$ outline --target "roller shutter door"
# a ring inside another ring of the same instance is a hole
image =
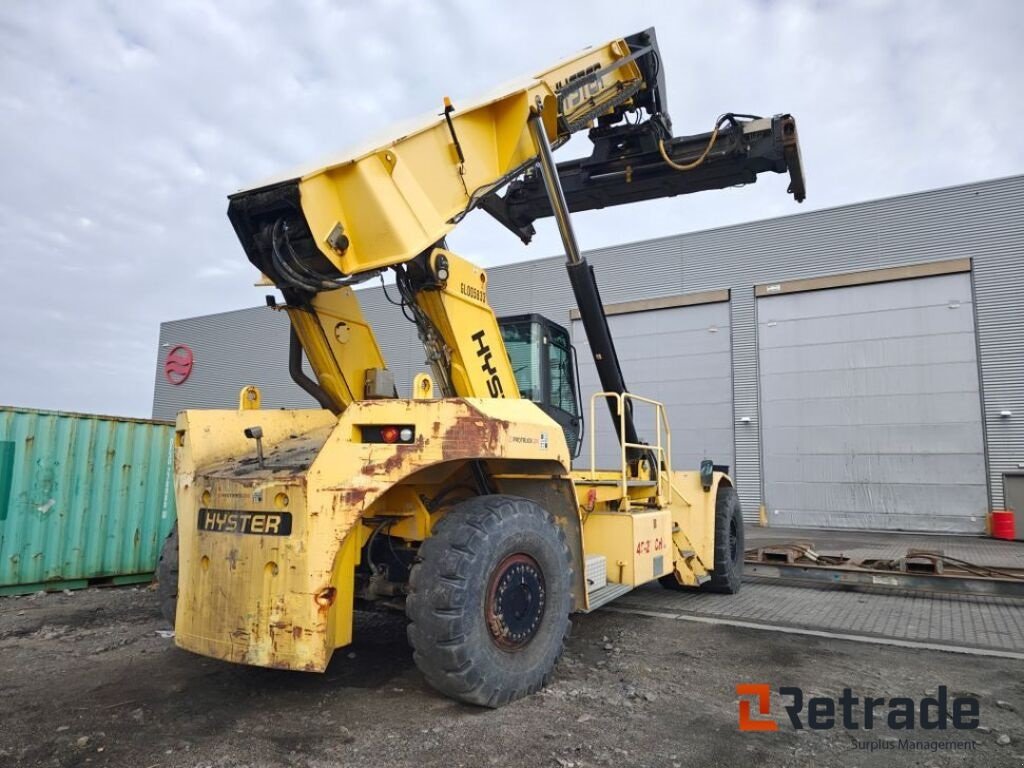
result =
[[[702,458],[711,458],[718,464],[733,464],[732,397],[729,312],[728,301],[614,315],[608,318],[628,389],[633,393],[664,402],[672,433],[673,469],[697,469]],[[595,428],[589,421],[590,397],[600,389],[596,371],[581,321],[573,320],[572,337],[578,354],[586,431],[580,456],[575,463],[576,468],[590,468],[590,431]],[[618,467],[618,445],[607,408],[599,403],[596,409],[597,461],[598,468]],[[654,432],[650,409],[638,406],[637,420],[641,438],[653,443]]]
[[[859,529],[983,533],[987,502],[977,361],[970,274],[962,273],[878,284],[838,288],[759,298],[757,308],[765,501],[770,525]]]

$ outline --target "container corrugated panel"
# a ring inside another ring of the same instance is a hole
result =
[[[168,423],[6,407],[0,407],[0,590],[17,592],[16,587],[52,583],[80,586],[83,581],[150,573],[155,569],[161,547],[175,520],[171,448],[174,426]]]

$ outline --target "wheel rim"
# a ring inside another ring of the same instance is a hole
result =
[[[489,582],[485,612],[489,632],[494,644],[505,650],[518,650],[526,646],[536,634],[544,614],[546,599],[545,580],[539,565],[532,557],[521,552],[507,557],[494,569]]]
[[[736,562],[738,558],[739,539],[738,532],[738,528],[736,519],[730,520],[729,535],[729,544],[730,562]]]

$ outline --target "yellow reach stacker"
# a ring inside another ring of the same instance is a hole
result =
[[[160,559],[161,600],[182,649],[217,659],[272,668],[324,672],[335,650],[352,643],[354,609],[404,610],[416,662],[431,686],[459,700],[494,707],[535,691],[547,682],[561,654],[573,612],[588,612],[654,579],[669,588],[735,592],[740,586],[744,529],[733,481],[706,459],[698,469],[673,469],[668,415],[661,404],[627,391],[591,267],[580,254],[568,217],[573,212],[754,182],[760,172],[790,173],[789,192],[802,201],[804,186],[794,118],[723,114],[707,134],[673,138],[654,29],[585,50],[474,104],[439,104],[440,114],[361,149],[231,195],[228,214],[248,258],[285,299],[267,302],[291,319],[290,374],[318,405],[306,410],[260,410],[257,388],[242,389],[238,410],[186,410],[176,420],[175,465],[178,524]],[[480,208],[528,243],[536,219],[553,216],[564,244],[569,278],[602,387],[591,403],[580,403],[573,346],[565,328],[537,314],[497,319],[489,305],[486,272],[446,248],[445,237],[473,208]],[[353,286],[387,273],[394,279],[387,294],[420,334],[430,372],[416,376],[409,399],[399,394]],[[615,466],[595,468],[595,428],[583,439],[583,417],[607,406],[619,440]],[[592,156],[556,165],[551,152],[584,128],[593,144]]]

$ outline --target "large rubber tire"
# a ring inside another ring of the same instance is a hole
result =
[[[172,628],[174,628],[178,593],[179,559],[179,541],[177,524],[175,524],[163,545],[157,566],[156,574],[157,584],[157,594],[162,615]]]
[[[744,554],[744,526],[739,500],[734,488],[720,485],[716,494],[714,558],[714,567],[709,580],[697,588],[701,591],[714,593],[735,594],[741,589]],[[688,591],[694,589],[680,584],[673,573],[659,578],[659,582],[663,587],[679,591]]]
[[[497,707],[541,689],[549,680],[562,653],[570,627],[569,615],[572,608],[573,562],[564,533],[547,511],[528,499],[504,495],[474,497],[456,505],[436,526],[431,536],[421,545],[417,562],[411,570],[406,610],[409,623],[407,632],[416,663],[430,685],[447,696],[475,705]]]
[[[714,593],[735,594],[741,589],[744,555],[744,524],[738,496],[734,488],[720,486],[717,490],[715,522],[715,536],[714,567],[710,580],[701,586],[702,590]]]

